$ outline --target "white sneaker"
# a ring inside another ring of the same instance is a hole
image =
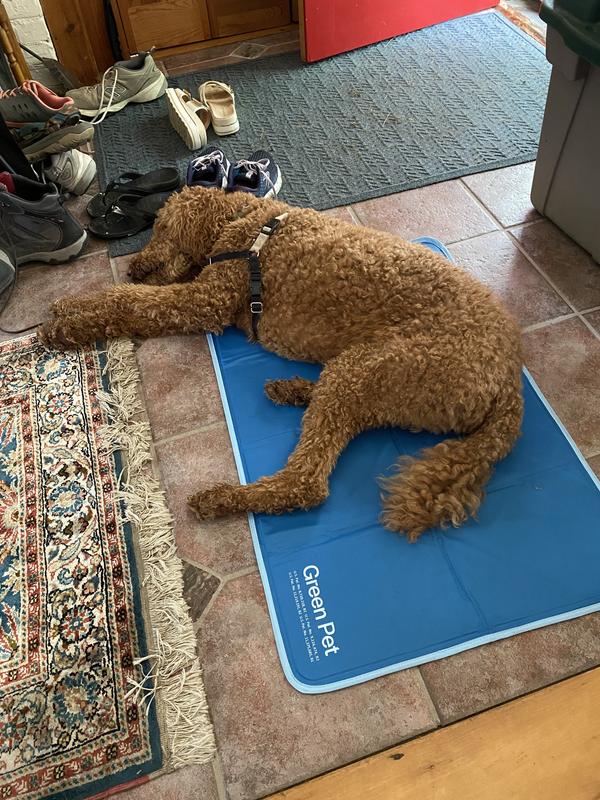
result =
[[[43,169],[48,180],[58,185],[62,190],[78,195],[84,194],[96,175],[96,164],[93,157],[76,149],[72,149],[63,153],[50,156],[50,165]]]
[[[189,92],[178,88],[167,88],[166,96],[170,121],[172,126],[180,136],[190,150],[196,150],[204,147],[207,143],[207,129],[210,124],[211,116],[209,108],[204,104],[193,98]]]

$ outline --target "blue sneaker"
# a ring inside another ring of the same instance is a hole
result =
[[[199,186],[207,188],[225,189],[228,184],[231,164],[221,149],[214,146],[207,146],[201,151],[199,155],[190,161],[187,172],[186,183],[189,186]]]
[[[282,185],[282,178],[280,169],[269,152],[264,150],[257,150],[247,159],[240,160],[230,168],[228,191],[242,191],[251,193],[258,197],[263,198],[276,197]]]

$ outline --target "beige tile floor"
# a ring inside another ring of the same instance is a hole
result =
[[[525,634],[343,691],[314,697],[301,695],[287,684],[279,664],[246,522],[241,518],[198,523],[184,502],[191,490],[219,479],[237,479],[233,459],[207,346],[200,335],[149,340],[139,345],[137,355],[154,438],[157,463],[174,517],[177,543],[185,565],[186,592],[196,629],[208,696],[219,747],[219,758],[211,765],[188,769],[127,793],[132,800],[253,799],[364,756],[422,732],[600,664],[600,615],[594,615]],[[527,365],[595,470],[600,471],[600,266],[559,230],[532,210],[528,197],[534,165],[525,164],[373,200],[325,213],[406,236],[433,234],[449,245],[459,263],[498,292],[523,326]],[[128,257],[110,259],[101,243],[91,242],[81,259],[64,266],[25,266],[2,324],[7,327],[41,320],[54,296],[92,291],[126,279]],[[85,206],[85,197],[75,202],[79,214]]]

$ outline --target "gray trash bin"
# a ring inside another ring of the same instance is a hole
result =
[[[551,0],[543,5],[541,15],[548,23],[547,58],[553,66],[531,195],[532,202],[536,209],[551,220],[584,248],[600,263],[600,0]]]

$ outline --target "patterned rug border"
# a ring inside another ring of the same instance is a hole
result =
[[[103,372],[109,376],[110,392],[98,392],[98,399],[111,421],[102,431],[103,438],[115,453],[120,452],[122,460],[119,496],[125,504],[128,519],[132,526],[134,546],[138,553],[143,603],[147,612],[149,655],[144,659],[146,678],[132,689],[141,703],[156,703],[161,729],[165,771],[171,771],[190,764],[207,763],[215,755],[216,747],[197,652],[197,643],[187,605],[183,597],[182,563],[177,553],[173,531],[173,520],[158,480],[152,474],[151,431],[140,393],[140,377],[133,343],[125,338],[108,341],[105,351],[106,362]]]

